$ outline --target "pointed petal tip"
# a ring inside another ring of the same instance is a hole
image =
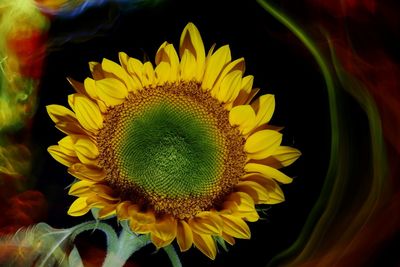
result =
[[[81,216],[87,213],[90,209],[91,208],[87,205],[86,200],[88,198],[84,197],[85,198],[79,197],[81,198],[77,198],[71,205],[67,212],[68,214],[68,215],[76,217]]]

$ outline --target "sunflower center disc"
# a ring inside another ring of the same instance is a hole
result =
[[[105,126],[100,132],[98,139],[100,150],[100,163],[107,172],[107,180],[112,187],[120,192],[124,198],[152,207],[158,213],[169,213],[179,218],[186,218],[206,209],[219,205],[225,195],[231,192],[238,180],[244,173],[245,154],[243,150],[244,140],[236,128],[229,125],[228,113],[221,104],[207,93],[201,91],[197,83],[179,83],[145,89],[135,94],[130,94],[125,102],[109,110],[105,118]]]

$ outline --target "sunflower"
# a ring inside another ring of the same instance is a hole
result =
[[[156,53],[155,68],[151,62],[142,62],[123,53],[119,53],[119,64],[104,58],[101,63],[89,62],[92,78],[86,78],[83,83],[68,79],[77,92],[68,96],[68,103],[72,110],[60,105],[48,105],[47,112],[59,130],[67,135],[47,150],[59,162],[68,167],[68,172],[78,180],[70,187],[69,194],[78,197],[70,206],[67,214],[80,217],[93,208],[99,209],[99,219],[117,215],[118,220],[127,220],[132,231],[139,234],[147,234],[157,249],[166,246],[176,239],[181,252],[194,246],[211,259],[215,259],[217,250],[216,242],[224,240],[233,246],[235,238],[250,239],[250,230],[246,222],[256,222],[259,218],[255,204],[274,204],[284,201],[284,195],[279,185],[290,183],[292,179],[278,170],[294,162],[300,155],[299,151],[291,147],[281,146],[282,136],[278,128],[268,124],[273,114],[275,106],[274,96],[270,94],[261,95],[257,100],[251,101],[260,89],[253,89],[253,75],[243,76],[245,67],[243,58],[232,60],[229,46],[225,45],[214,51],[214,45],[207,55],[198,29],[190,22],[184,29],[180,38],[179,55],[172,44],[164,42]]]

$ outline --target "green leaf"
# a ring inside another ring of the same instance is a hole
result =
[[[68,266],[68,262],[65,260],[67,257],[68,240],[75,228],[65,229],[55,229],[44,223],[40,223],[28,228],[22,228],[13,235],[8,235],[0,237],[0,250],[5,250],[8,248],[15,248],[16,252],[11,251],[7,256],[2,263],[7,266]],[[25,253],[18,253],[18,251],[22,251]]]
[[[69,266],[72,267],[84,267],[82,260],[78,251],[76,247],[75,245],[70,254],[68,258]]]
[[[229,250],[224,239],[222,237],[218,236],[214,236],[214,238],[220,246],[221,247],[223,248],[225,252],[228,252]]]

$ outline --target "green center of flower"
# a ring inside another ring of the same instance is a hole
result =
[[[165,101],[152,104],[140,115],[126,122],[123,140],[118,148],[121,165],[121,172],[144,191],[171,198],[181,198],[193,196],[206,196],[216,182],[223,165],[224,143],[217,130],[213,125],[199,118],[200,112],[193,113],[189,106],[179,103],[172,103]]]
[[[119,191],[123,199],[130,200],[147,208],[154,209],[158,214],[169,213],[178,218],[188,218],[199,212],[215,207],[221,204],[225,196],[231,192],[243,174],[246,155],[243,149],[245,141],[237,129],[229,124],[228,111],[207,92],[203,92],[196,83],[178,83],[145,89],[136,93],[131,93],[125,102],[108,110],[105,116],[104,125],[97,138],[100,152],[99,164],[107,173],[106,180],[114,190]]]

